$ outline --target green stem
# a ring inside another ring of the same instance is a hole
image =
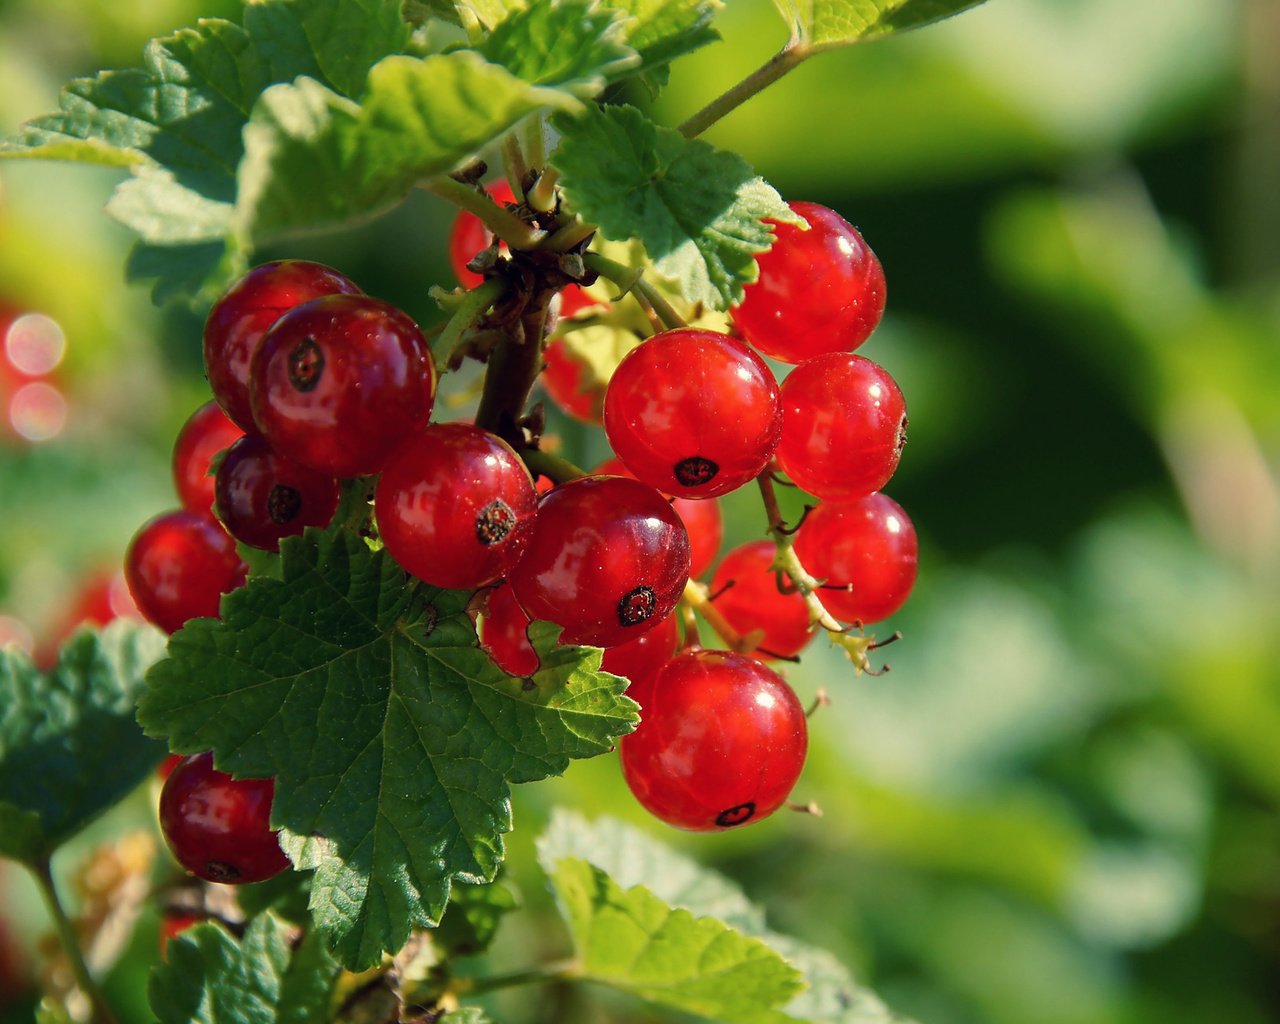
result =
[[[524,149],[527,160],[531,167],[538,170],[546,170],[546,127],[542,116],[536,115],[526,119],[522,130]]]
[[[556,251],[562,252],[571,250],[595,233],[598,229],[596,225],[586,222],[575,216],[558,228],[547,240],[544,247]]]
[[[546,167],[542,172],[526,197],[529,206],[540,212],[549,212],[554,208],[556,200],[556,190],[560,176],[558,171],[554,168]],[[563,228],[552,235],[547,244],[554,249],[556,241],[564,230]],[[596,227],[591,226],[592,233]]]
[[[457,350],[464,342],[465,334],[493,305],[502,296],[504,285],[500,280],[489,280],[468,291],[451,316],[444,328],[433,342],[432,349],[438,372],[443,374],[454,362]]]
[[[570,960],[547,964],[524,970],[472,979],[458,979],[455,983],[455,990],[461,995],[472,995],[529,984],[549,983],[579,979],[582,975],[582,967],[578,962]]]
[[[511,130],[505,135],[502,142],[502,154],[506,176],[514,194],[518,198],[523,198],[525,194],[525,182],[528,178],[529,166],[526,161],[516,130]]]
[[[91,1024],[114,1024],[113,1016],[100,989],[89,971],[72,924],[61,903],[52,876],[49,860],[45,858],[41,863],[31,866],[45,902],[51,916],[61,945],[69,961],[77,985],[90,1003],[92,1012]]]
[[[763,65],[685,121],[678,129],[687,138],[694,138],[732,111],[804,61],[813,51],[803,44],[793,40]]]
[[[546,232],[533,227],[473,187],[447,177],[437,177],[423,183],[422,187],[458,205],[477,216],[494,234],[515,249],[531,249],[537,247],[546,236]]]
[[[587,472],[572,462],[557,455],[537,449],[526,449],[519,454],[531,472],[545,476],[557,483],[563,483],[586,476]]]
[[[668,330],[686,326],[686,322],[662,294],[645,280],[642,271],[629,267],[596,253],[587,252],[583,260],[585,266],[618,286],[620,290],[619,298],[629,292],[634,292],[638,300],[650,309]]]
[[[542,368],[548,306],[555,290],[543,287],[533,295],[515,330],[517,334],[508,336],[489,356],[483,392],[474,422],[479,427],[497,435],[521,452],[528,444],[519,423],[535,381]]]

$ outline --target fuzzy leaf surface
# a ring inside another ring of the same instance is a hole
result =
[[[115,623],[102,632],[82,631],[62,649],[57,666],[48,674],[39,672],[25,656],[12,649],[0,650],[0,855],[35,864],[47,857],[62,842],[133,790],[164,757],[163,746],[145,737],[134,719],[135,703],[142,692],[145,672],[164,652],[164,637],[152,627],[124,621]]]
[[[718,0],[609,0],[608,6],[635,19],[627,24],[626,42],[639,54],[640,64],[633,72],[644,76],[653,91],[666,84],[670,62],[720,39],[720,33],[710,25],[714,15],[722,5]]]
[[[567,204],[585,220],[599,226],[609,238],[638,238],[660,273],[676,282],[685,299],[723,310],[741,298],[743,285],[754,281],[758,271],[754,257],[771,247],[773,232],[761,219],[797,220],[775,190],[754,172],[742,158],[649,121],[638,109],[622,105],[605,108],[590,108],[578,117],[559,116],[554,120],[563,137],[552,161],[559,170]]]
[[[385,56],[404,50],[410,30],[401,13],[402,0],[258,0],[246,6],[242,25],[221,19],[201,19],[196,26],[147,43],[141,68],[103,72],[95,77],[74,80],[61,91],[59,112],[27,122],[15,137],[0,144],[0,157],[69,160],[132,168],[133,176],[121,184],[108,206],[109,212],[139,234],[144,244],[161,247],[162,254],[144,253],[131,263],[131,276],[158,271],[161,280],[157,297],[192,291],[192,277],[232,273],[243,264],[243,252],[225,252],[236,205],[236,174],[244,149],[242,132],[260,95],[271,85],[306,75],[349,97],[362,94],[370,68]],[[178,267],[166,265],[168,249]]]
[[[891,1013],[875,993],[855,982],[847,970],[830,953],[767,929],[763,913],[733,882],[659,843],[638,830],[606,818],[593,822],[571,812],[557,810],[547,831],[537,842],[540,864],[555,879],[556,865],[578,859],[589,863],[621,889],[629,891],[639,887],[664,903],[702,917],[714,918],[748,936],[758,938],[804,976],[805,988],[780,1003],[781,1019],[816,1024],[909,1024]],[[574,913],[566,896],[560,895],[567,914]]]
[[[530,631],[543,665],[530,685],[501,673],[478,644],[466,593],[441,591],[413,581],[383,552],[373,552],[354,534],[312,532],[282,543],[282,579],[259,577],[224,599],[222,620],[194,620],[170,640],[169,657],[151,671],[138,716],[150,734],[168,736],[175,750],[214,750],[217,767],[238,776],[276,778],[272,825],[284,829],[283,845],[298,868],[315,870],[310,902],[313,918],[344,965],[361,970],[404,945],[412,926],[434,926],[445,909],[452,879],[477,883],[491,880],[504,855],[503,834],[512,828],[509,785],[561,773],[572,759],[603,753],[637,721],[636,706],[621,694],[626,681],[599,671],[598,649],[553,646],[557,629],[542,623]]]
[[[370,72],[367,91],[358,105],[310,78],[271,88],[262,97],[245,132],[246,154],[240,167],[237,234],[258,241],[300,230],[336,226],[380,212],[399,202],[420,180],[450,171],[529,114],[546,108],[575,109],[582,105],[570,92],[529,83],[468,50],[419,58],[398,56],[385,59]]]
[[[165,960],[153,969],[148,990],[150,1004],[161,1024],[310,1024],[328,1019],[329,999],[337,974],[337,967],[315,935],[308,935],[296,951],[292,951],[285,929],[275,917],[267,913],[254,919],[239,942],[219,926],[208,922],[185,930],[168,944]]]
[[[979,4],[984,0],[775,0],[775,4],[789,27],[793,38],[815,49],[828,49],[877,38],[918,27],[946,18]]]
[[[481,48],[482,54],[491,62],[502,66],[521,79],[536,85],[558,86],[586,100],[600,92],[608,81],[639,65],[640,57],[625,41],[625,28],[617,11],[600,7],[591,0],[563,0],[556,3],[540,4],[514,12],[497,26]]]

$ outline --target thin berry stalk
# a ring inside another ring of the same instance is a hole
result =
[[[538,247],[548,235],[545,231],[535,228],[475,188],[448,177],[438,177],[423,183],[423,188],[459,206],[478,217],[492,233],[513,249],[526,250]]]
[[[51,917],[61,946],[68,960],[77,985],[90,1004],[91,1011],[90,1024],[114,1024],[114,1018],[98,985],[93,978],[83,954],[73,926],[60,900],[52,875],[48,858],[32,868],[43,898]]]

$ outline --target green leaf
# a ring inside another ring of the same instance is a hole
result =
[[[474,955],[484,951],[492,941],[503,918],[520,906],[514,893],[499,881],[482,885],[455,883],[452,887],[448,907],[436,930],[432,934],[432,942],[450,956]]]
[[[598,225],[609,238],[638,238],[661,274],[677,281],[684,298],[722,310],[741,298],[743,285],[754,280],[758,272],[754,256],[772,246],[772,229],[761,218],[797,221],[779,195],[736,154],[719,151],[703,141],[685,139],[679,132],[656,125],[635,108],[623,106],[603,109],[591,108],[579,117],[557,116],[556,125],[563,137],[552,161],[560,170],[567,204],[585,220]]]
[[[63,647],[57,666],[47,675],[36,670],[25,656],[12,649],[0,650],[0,854],[34,864],[47,857],[58,845],[134,789],[164,757],[164,747],[144,737],[133,718],[147,668],[164,653],[164,637],[152,627],[121,620],[100,633],[84,630]]]
[[[165,961],[153,969],[149,986],[150,1004],[161,1024],[303,1024],[328,1019],[328,1002],[338,970],[316,937],[308,934],[296,952],[291,950],[286,928],[270,914],[254,919],[239,943],[217,924],[204,923],[186,930],[168,944]]]
[[[453,5],[465,20],[474,19],[487,29],[493,29],[513,12],[524,9],[527,5],[521,0],[460,0]]]
[[[626,44],[624,26],[617,12],[597,5],[593,0],[555,0],[514,12],[495,28],[479,51],[490,61],[502,66],[518,77],[533,84],[559,87],[583,99],[591,98],[602,90],[609,79],[618,77],[640,63],[639,55]]]
[[[126,263],[125,276],[130,283],[153,281],[152,300],[159,305],[184,296],[193,299],[193,305],[209,305],[225,290],[225,286],[247,269],[247,256],[239,246],[227,240],[179,245],[155,245],[140,241],[133,246]]]
[[[814,50],[843,46],[922,26],[945,18],[977,5],[984,0],[774,0],[789,28],[793,39]]]
[[[368,90],[359,106],[310,79],[271,88],[262,97],[245,132],[246,154],[240,168],[237,230],[243,237],[260,240],[293,231],[341,224],[390,208],[423,178],[449,172],[529,114],[546,108],[573,109],[582,105],[571,93],[530,84],[468,50],[423,58],[393,57],[380,62],[370,74]]]
[[[246,918],[253,918],[270,911],[289,922],[303,924],[309,920],[308,906],[311,889],[312,874],[294,871],[286,871],[270,879],[259,883],[239,885],[236,889],[236,901]]]
[[[441,1019],[440,1024],[493,1024],[493,1020],[479,1008],[473,1007],[462,1007],[448,1013]]]
[[[215,275],[226,268],[225,239],[234,221],[237,169],[244,150],[243,129],[258,98],[270,85],[307,75],[346,95],[360,95],[373,63],[406,47],[410,31],[401,14],[401,0],[258,0],[246,6],[242,25],[219,19],[202,19],[196,26],[150,42],[143,53],[143,67],[74,80],[61,92],[59,112],[28,122],[13,139],[0,143],[0,157],[75,160],[133,169],[133,176],[121,184],[108,206],[110,213],[138,233],[144,242],[173,252],[140,251],[131,261],[132,278],[158,269],[164,274],[157,295],[189,291],[198,274]]]
[[[735,883],[664,846],[638,830],[607,818],[594,822],[572,813],[557,809],[546,833],[538,841],[539,861],[554,881],[559,863],[588,862],[621,889],[645,891],[662,902],[695,915],[714,918],[744,934],[758,938],[803,974],[807,987],[779,1005],[785,1016],[774,1019],[807,1021],[817,1024],[896,1024],[900,1022],[871,990],[857,984],[848,972],[831,954],[767,929],[762,911],[748,900]]]
[[[412,926],[434,926],[445,909],[452,878],[474,883],[491,880],[504,854],[503,834],[511,829],[509,783],[532,781],[562,772],[571,759],[603,753],[637,722],[636,706],[621,694],[626,681],[599,671],[599,649],[555,646],[556,628],[540,623],[529,631],[542,663],[532,682],[503,675],[478,644],[465,593],[441,591],[413,581],[383,552],[371,552],[359,536],[310,532],[282,543],[282,579],[258,578],[223,600],[223,620],[194,620],[170,640],[170,657],[151,670],[139,717],[150,734],[169,736],[175,750],[213,750],[219,768],[241,776],[276,777],[273,824],[286,830],[283,844],[298,867],[316,870],[311,899],[313,918],[345,965],[362,970],[405,944]]]
[[[640,64],[632,73],[643,75],[653,91],[666,84],[669,62],[720,39],[720,34],[710,24],[715,12],[723,5],[717,0],[609,0],[608,6],[634,18],[627,26],[626,42],[640,55]]]

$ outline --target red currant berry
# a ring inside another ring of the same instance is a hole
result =
[[[176,766],[184,760],[184,756],[177,754],[170,754],[165,759],[156,769],[157,776],[163,781],[168,779]]]
[[[904,399],[896,383],[884,369],[869,360],[853,354],[835,353],[814,358],[798,366],[782,383],[783,431],[775,453],[780,468],[801,488],[821,498],[835,501],[854,500],[880,489],[895,472],[906,440],[907,417]]]
[[[431,414],[437,379],[427,341],[411,318],[390,304],[366,296],[334,295],[311,300],[286,314],[266,333],[253,364],[251,389],[254,417],[260,430],[279,454],[332,477],[345,478],[378,472],[402,439],[424,427]]]
[[[432,585],[450,589],[473,589],[503,578],[523,553],[537,512],[537,496],[530,474],[514,450],[498,437],[467,423],[434,424],[400,448],[384,469],[376,490],[375,507],[379,531],[388,552],[406,571]]]
[[[699,577],[710,567],[719,551],[723,535],[723,522],[720,504],[717,499],[699,500],[677,497],[670,501],[686,528],[690,539],[691,557],[690,577]],[[633,476],[618,458],[613,458],[600,465],[595,472],[599,475]]]
[[[509,580],[519,604],[531,618],[555,622],[564,628],[561,641],[607,647],[623,643],[658,625],[673,610],[687,582],[690,562],[689,537],[677,514],[659,492],[638,481],[620,477],[585,477],[556,487],[542,497],[526,553],[510,572]]]
[[[269,823],[275,783],[270,779],[236,779],[215,769],[211,752],[188,756],[173,771],[162,789],[159,811],[161,828],[173,856],[189,872],[207,881],[234,884],[246,884],[270,879],[290,866]]]
[[[706,498],[728,493],[760,474],[778,442],[781,423],[778,386],[770,370],[758,356],[736,339],[712,331],[686,328],[657,334],[627,354],[616,369],[606,392],[604,416],[606,433],[615,452],[637,478],[665,492],[682,497]]]
[[[244,431],[227,417],[215,402],[209,402],[199,408],[187,421],[181,430],[174,447],[172,465],[176,490],[182,507],[192,512],[207,513],[211,510],[214,499],[214,477],[208,472],[213,458],[243,436]]]
[[[466,264],[493,242],[493,235],[479,218],[466,210],[457,215],[451,230],[448,243],[448,254],[450,265],[459,283],[465,288],[474,288],[483,282],[483,276],[467,268]],[[491,198],[498,206],[507,206],[515,203],[514,193],[507,181],[503,179],[494,182],[486,187]]]
[[[250,546],[275,551],[284,537],[300,535],[307,526],[324,527],[333,516],[339,502],[339,485],[337,480],[302,466],[275,453],[265,439],[257,435],[248,435],[237,441],[227,453],[216,474],[216,504],[218,516],[232,536]]]
[[[558,338],[552,341],[544,351],[545,367],[540,379],[545,390],[556,406],[572,417],[583,422],[598,425],[602,422],[605,387],[584,383],[585,367],[570,355],[563,340]]]
[[[161,915],[159,937],[159,947],[162,958],[166,956],[168,943],[188,929],[208,919],[205,915],[172,911],[166,911]]]
[[[134,601],[145,618],[169,633],[177,632],[189,618],[218,616],[221,596],[243,584],[248,569],[238,556],[233,538],[210,516],[183,511],[176,511],[157,516],[144,525],[134,537],[125,556],[125,576]]]
[[[880,322],[885,303],[885,277],[880,263],[857,230],[833,210],[810,202],[792,202],[789,207],[809,224],[809,229],[776,222],[773,248],[757,257],[759,279],[745,288],[743,301],[731,311],[738,331],[760,352],[784,362],[797,363],[827,352],[850,352],[862,344]]]
[[[693,650],[681,654],[666,664],[648,684],[627,691],[642,706],[640,727],[620,741],[621,764],[626,782],[643,807],[674,827],[698,831],[720,830],[763,819],[783,804],[802,770],[807,750],[807,722],[803,708],[787,683],[765,666],[745,656],[723,651]]]
[[[761,658],[795,656],[806,646],[813,636],[807,604],[798,592],[784,593],[779,589],[777,572],[772,568],[777,548],[772,541],[760,540],[743,545],[730,551],[720,563],[712,579],[711,590],[715,595],[715,607],[732,627],[743,635],[760,628],[764,635],[756,652]]]
[[[917,578],[918,546],[915,528],[901,507],[885,494],[877,493],[851,503],[821,503],[807,516],[796,535],[795,550],[808,572],[827,581],[821,596],[825,606],[837,618],[845,622],[875,623],[888,617],[903,607]]]
[[[288,260],[261,265],[251,270],[231,287],[213,306],[204,329],[204,360],[207,374],[217,402],[232,420],[245,430],[256,430],[250,403],[249,383],[252,360],[266,330],[284,313],[305,302],[323,295],[342,293],[361,294],[361,289],[337,271],[316,263],[299,260]]]
[[[509,674],[515,676],[531,676],[539,669],[539,659],[528,639],[527,630],[531,620],[518,605],[509,585],[504,584],[490,593],[480,628],[480,639],[497,665]],[[627,678],[633,686],[648,680],[672,657],[679,639],[676,617],[671,613],[656,627],[634,639],[604,650],[601,670]]]
[[[531,620],[520,607],[509,584],[503,583],[488,594],[479,629],[479,638],[497,666],[510,675],[518,677],[532,676],[538,669],[541,662],[528,639],[527,630]]]

